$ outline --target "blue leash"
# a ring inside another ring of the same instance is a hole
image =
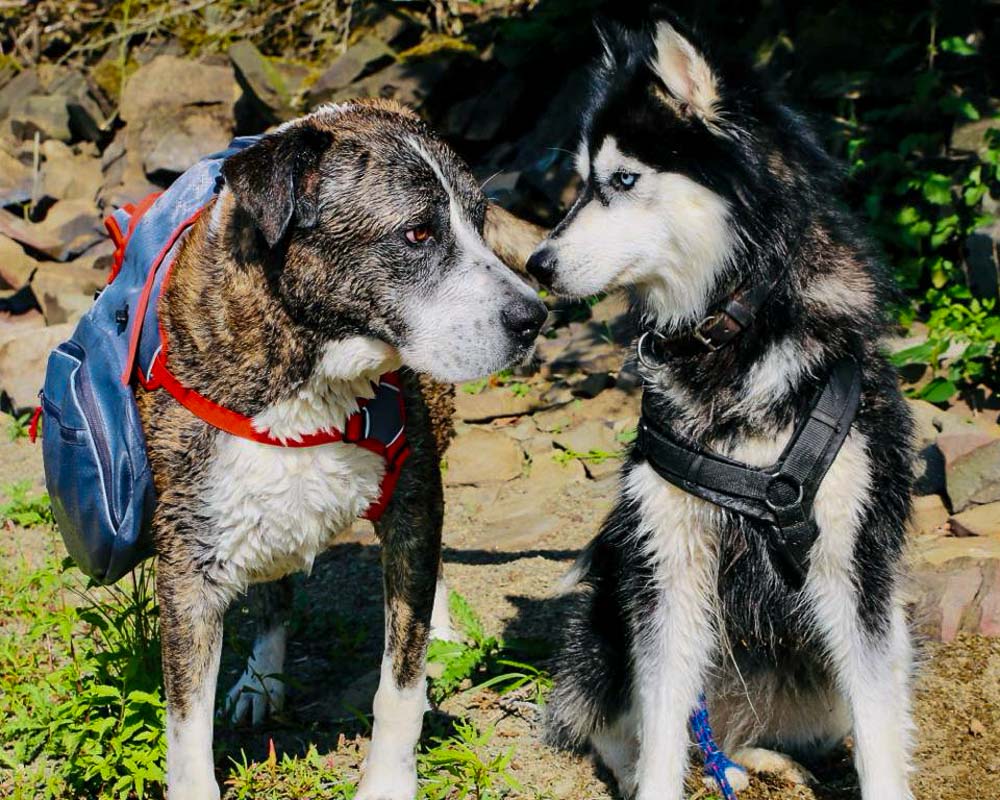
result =
[[[698,706],[690,718],[690,727],[704,756],[704,768],[705,774],[714,779],[725,800],[736,800],[737,796],[729,782],[726,773],[727,769],[734,768],[742,771],[744,769],[728,758],[722,750],[716,744],[710,724],[706,699],[704,693],[699,696]]]

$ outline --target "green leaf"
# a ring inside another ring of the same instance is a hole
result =
[[[934,345],[930,342],[925,342],[912,347],[906,348],[891,355],[890,359],[895,366],[904,366],[910,364],[930,364],[934,356]]]
[[[922,190],[924,197],[930,202],[937,205],[943,205],[951,202],[952,198],[951,190],[952,180],[948,176],[937,173],[933,173],[927,177],[923,183]]]
[[[941,51],[960,56],[970,56],[978,54],[976,48],[960,36],[952,36],[941,40],[939,47]]]
[[[918,396],[930,403],[944,403],[950,400],[958,391],[957,386],[950,380],[938,377],[934,379],[921,389]]]

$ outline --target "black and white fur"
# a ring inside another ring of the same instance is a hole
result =
[[[641,328],[673,336],[689,330],[745,281],[770,280],[775,287],[753,327],[719,352],[678,357],[642,370],[645,389],[660,420],[703,447],[756,466],[774,464],[832,364],[849,354],[862,365],[862,408],[815,501],[819,533],[806,586],[796,594],[783,583],[768,560],[760,525],[686,493],[664,480],[634,452],[623,467],[618,502],[568,578],[575,602],[556,664],[548,721],[555,740],[591,748],[614,774],[624,794],[644,800],[680,800],[689,756],[687,721],[702,688],[707,690],[714,728],[732,757],[752,768],[806,777],[788,757],[824,754],[852,734],[863,800],[910,800],[912,644],[901,596],[900,574],[911,482],[911,420],[880,342],[890,281],[852,217],[836,200],[838,173],[803,120],[778,102],[750,68],[715,62],[677,24],[660,17],[642,27],[607,31],[577,161],[585,189],[569,214],[532,256],[527,269],[560,293],[579,296],[621,287],[628,289]]]

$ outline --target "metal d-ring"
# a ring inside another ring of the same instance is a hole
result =
[[[653,330],[646,330],[640,336],[636,345],[637,359],[642,367],[648,370],[652,370],[663,369],[662,365],[655,364],[644,355],[644,348],[647,344],[648,340],[651,335],[661,338],[666,338],[658,332]]]

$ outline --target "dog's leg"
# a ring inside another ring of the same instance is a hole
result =
[[[591,735],[590,742],[595,754],[604,765],[614,776],[620,792],[625,797],[634,796],[636,789],[636,768],[639,749],[637,735],[637,721],[634,713],[628,711],[612,724],[604,728],[594,731]]]
[[[434,640],[449,641],[459,641],[460,639],[452,627],[449,608],[449,590],[443,574],[443,561],[439,566],[438,576],[436,584],[431,621],[430,638]]]
[[[633,612],[642,619],[633,623],[636,629],[634,688],[639,702],[638,800],[679,800],[683,796],[684,778],[689,762],[688,720],[703,689],[703,678],[717,645],[713,614],[715,591],[716,554],[709,535],[701,526],[703,504],[666,483],[644,463],[635,467],[628,479],[630,493],[641,506],[641,531],[647,536],[643,545],[654,568],[655,589],[650,601],[654,607]]]
[[[251,586],[248,595],[251,612],[255,619],[256,634],[251,655],[244,673],[227,695],[226,710],[233,723],[239,723],[249,715],[252,725],[259,726],[269,715],[284,708],[285,694],[285,683],[281,675],[284,671],[287,640],[287,627],[291,615],[293,592],[291,579],[286,577],[278,581]]]
[[[379,685],[373,704],[374,719],[371,744],[361,783],[355,800],[414,800],[417,789],[415,748],[418,742],[426,706],[426,651],[438,578],[442,509],[440,494],[426,491],[423,499],[405,489],[401,480],[389,511],[376,528],[382,541],[385,596],[385,644]]]
[[[157,575],[157,596],[159,603],[164,680],[167,703],[167,784],[170,800],[217,800],[221,794],[214,775],[213,744],[213,710],[221,650],[223,613],[231,598],[216,585],[205,580],[195,566],[188,562],[177,563],[160,558]]]
[[[912,646],[901,601],[896,601],[888,612],[887,630],[883,636],[875,636],[864,630],[854,610],[856,605],[848,606],[845,597],[845,606],[851,619],[831,620],[829,642],[839,682],[848,701],[853,721],[855,761],[861,785],[863,800],[913,800],[908,783],[913,735],[913,725],[910,713],[910,672],[912,661]]]

